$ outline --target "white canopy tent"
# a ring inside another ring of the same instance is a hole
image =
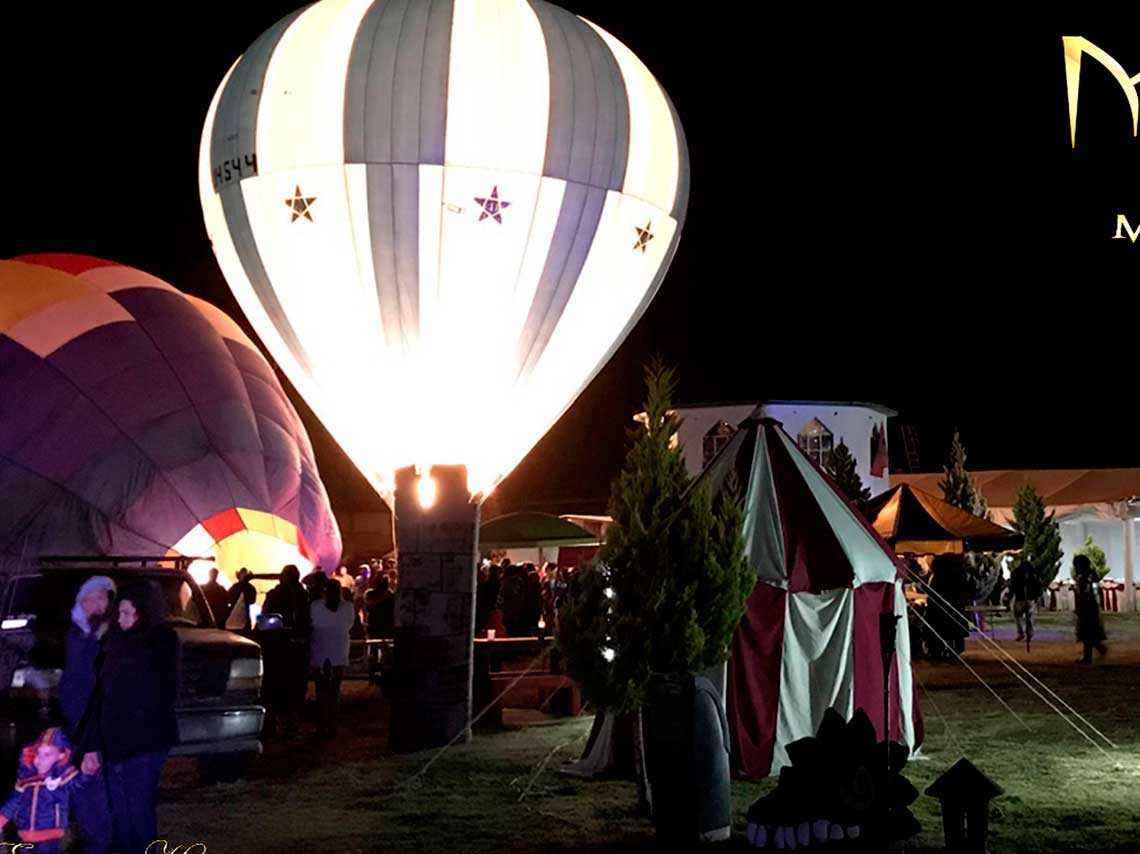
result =
[[[1135,577],[1137,525],[1140,520],[1140,468],[1121,469],[1014,470],[973,472],[973,476],[989,505],[994,521],[1007,526],[1011,524],[1016,496],[1026,484],[1032,484],[1058,522],[1067,561],[1090,535],[1105,551],[1110,570],[1109,577],[1124,582],[1123,610],[1136,610]],[[892,474],[892,486],[905,483],[938,495],[943,474]]]

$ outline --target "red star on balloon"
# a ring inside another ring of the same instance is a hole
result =
[[[492,191],[489,197],[485,198],[475,197],[475,201],[480,205],[482,209],[479,218],[479,222],[489,217],[493,218],[497,223],[502,224],[502,219],[501,212],[511,205],[511,202],[501,201],[498,196],[497,186],[495,186]]]

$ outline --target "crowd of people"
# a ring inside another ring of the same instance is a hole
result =
[[[292,738],[297,732],[310,679],[315,684],[317,700],[317,738],[336,736],[340,689],[349,662],[352,640],[392,638],[395,627],[395,595],[398,584],[398,569],[394,557],[381,562],[378,558],[359,566],[354,575],[344,565],[328,575],[318,566],[303,578],[295,566],[287,566],[281,573],[280,582],[266,594],[259,613],[268,619],[254,623],[263,627],[256,635],[262,649],[264,669],[262,693],[267,712],[266,735]],[[230,608],[243,603],[245,597],[232,591],[249,579],[240,574],[227,600]]]
[[[913,575],[922,578],[918,587],[928,593],[926,606],[911,610],[912,650],[934,660],[951,660],[965,652],[965,640],[973,629],[970,608],[977,597],[966,571],[966,566],[962,555],[946,554],[933,558],[928,573],[912,566]],[[1072,568],[1075,586],[1075,634],[1083,653],[1077,664],[1092,664],[1094,651],[1102,656],[1107,653],[1106,636],[1101,615],[1101,581],[1087,556],[1079,554],[1073,557]],[[1006,584],[1006,599],[1015,619],[1017,641],[1031,642],[1036,633],[1037,613],[1046,591],[1040,581],[1040,576],[1029,561],[1021,556],[1013,566]]]
[[[532,637],[556,633],[558,610],[569,584],[572,571],[550,562],[545,563],[540,571],[534,563],[514,564],[504,557],[499,565],[485,559],[480,565],[476,593],[475,622],[476,636],[497,638],[508,637]]]

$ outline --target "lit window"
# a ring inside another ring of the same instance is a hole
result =
[[[821,467],[827,467],[834,444],[833,434],[819,419],[814,419],[803,428],[798,437],[798,444],[814,462]]]
[[[703,437],[703,456],[702,467],[706,467],[728,443],[737,430],[723,420],[713,426]]]

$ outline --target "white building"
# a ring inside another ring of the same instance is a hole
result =
[[[898,413],[873,403],[802,401],[754,401],[735,403],[679,406],[675,408],[681,422],[678,438],[683,458],[690,473],[695,477],[728,441],[739,425],[761,405],[763,415],[780,421],[784,428],[817,463],[824,464],[833,449],[843,442],[850,450],[863,483],[874,496],[890,488],[886,433],[888,419]]]

